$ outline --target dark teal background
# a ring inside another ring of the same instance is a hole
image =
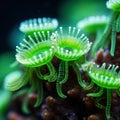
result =
[[[35,17],[48,17],[46,16],[53,17],[58,17],[58,15],[57,11],[59,5],[61,1],[57,0],[13,0],[0,0],[0,53],[10,50],[11,48],[9,44],[10,40],[9,39],[10,35],[12,29],[13,30],[15,25],[19,25],[20,22],[26,19],[29,19]]]
[[[60,26],[67,26],[71,25],[72,26],[76,26],[76,23],[83,18],[87,17],[90,15],[102,15],[105,13],[106,15],[106,11],[107,9],[105,4],[106,2],[106,0],[13,0],[0,0],[0,53],[2,53],[11,50],[15,51],[15,45],[18,44],[20,39],[22,39],[21,34],[18,28],[21,21],[32,18],[43,17],[51,17],[58,18],[60,21]]]

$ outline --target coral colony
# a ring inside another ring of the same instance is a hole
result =
[[[13,106],[13,113],[9,113],[8,118],[12,120],[12,116],[16,116],[16,120],[19,118],[25,120],[31,116],[31,120],[43,119],[48,120],[115,120],[120,120],[120,115],[118,115],[120,110],[120,87],[120,74],[119,70],[120,64],[119,51],[120,37],[119,33],[120,29],[120,0],[108,0],[106,3],[107,8],[111,9],[112,13],[110,17],[104,15],[102,16],[91,16],[78,22],[75,27],[68,26],[67,30],[66,28],[58,26],[58,20],[54,18],[36,18],[24,21],[20,25],[20,31],[25,34],[25,38],[16,47],[16,59],[20,68],[19,70],[13,71],[6,76],[4,80],[4,86],[6,90],[12,91],[16,91],[13,95],[15,101],[21,104],[21,108],[16,113]],[[91,41],[88,36],[93,34],[95,35],[94,39]],[[88,33],[87,37],[83,32]],[[24,119],[23,115],[28,115]],[[17,98],[21,99],[18,101]],[[11,104],[14,106],[16,104]]]

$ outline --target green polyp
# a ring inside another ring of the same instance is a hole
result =
[[[85,32],[86,30],[89,34],[89,32],[93,33],[96,32],[97,29],[104,29],[106,25],[106,23],[103,23],[99,24],[101,23],[94,24],[94,22],[92,26],[92,24],[87,26],[84,28],[83,28]]]
[[[89,51],[91,44],[88,40],[88,39],[84,34],[80,33],[80,32],[79,28],[77,31],[76,28],[73,28],[69,27],[68,29],[68,33],[64,35],[63,32],[63,30],[61,26],[59,32],[57,31],[52,35],[52,39],[55,49],[55,56],[60,59],[66,61],[71,61],[79,59],[82,55],[84,55]]]
[[[100,16],[91,16],[82,20],[78,22],[77,27],[83,30],[89,34],[96,33],[97,30],[103,30],[105,27],[108,21],[108,17],[104,15]]]
[[[88,73],[88,74],[94,83],[95,83],[99,86],[109,89],[115,89],[119,88],[120,84],[120,78],[119,80],[120,73],[118,72],[116,72],[116,71],[118,67],[118,66],[113,65],[109,65],[107,69],[106,66],[106,64],[104,63],[101,67],[97,65],[93,64],[93,66],[91,63],[90,67],[89,64],[88,65],[89,67],[87,71]]]
[[[94,93],[88,93],[87,96],[96,97],[98,97],[98,101],[99,101],[103,98],[100,96],[102,96],[104,92],[103,90],[106,89],[107,93],[107,100],[105,109],[105,113],[107,120],[110,120],[111,118],[110,112],[111,106],[111,99],[112,95],[110,94],[112,94],[112,90],[115,90],[119,96],[120,94],[119,90],[120,84],[120,72],[117,72],[118,66],[112,65],[110,64],[107,68],[105,63],[103,63],[101,67],[97,65],[94,63],[90,62],[89,64],[89,62],[87,63],[82,65],[83,70],[87,72],[88,72],[88,74],[92,81],[93,82],[96,84],[97,84],[97,86],[101,89],[98,92]],[[101,108],[103,108],[105,107],[97,102],[97,106]]]
[[[53,32],[51,31],[53,31],[57,28],[58,24],[58,23],[57,19],[53,18],[34,18],[32,19],[26,20],[22,22],[21,23],[19,28],[21,32],[26,33],[24,34],[33,36],[33,33],[36,32],[40,32],[44,31],[46,35],[47,31]]]
[[[80,33],[80,32],[79,28],[77,31],[75,27],[69,27],[68,29],[68,33],[64,35],[63,32],[64,34],[62,27],[60,27],[59,32],[57,31],[53,33],[51,38],[54,46],[55,52],[55,56],[61,60],[60,64],[59,65],[58,76],[56,84],[56,87],[58,95],[62,98],[66,98],[67,97],[62,91],[62,85],[66,83],[68,79],[69,70],[69,66],[72,66],[74,70],[74,65],[72,65],[74,61],[78,64],[77,69],[75,69],[75,70],[77,74],[78,82],[82,80],[81,79],[78,72],[79,72],[78,68],[82,66],[80,65],[85,62],[86,58],[85,57],[86,53],[89,51],[91,44],[88,40],[88,39],[84,34]],[[79,84],[82,85],[82,82]]]
[[[31,67],[36,67],[44,65],[48,62],[51,61],[51,60],[53,56],[53,54],[49,53],[50,51],[51,46],[45,42],[46,43],[35,44],[37,45],[31,48],[27,50],[29,51],[22,51],[24,52],[22,56],[22,52],[21,54],[17,54],[16,56],[18,61],[23,63],[24,64],[26,65],[24,66]],[[35,60],[34,60],[34,56],[36,56],[37,63]],[[47,51],[47,56],[46,54]],[[41,56],[41,60],[40,58]],[[31,63],[30,61],[31,59]]]
[[[40,32],[35,33],[34,31],[33,36],[29,35],[21,42],[19,46],[16,47],[16,51],[17,51],[16,57],[17,61],[24,65],[26,68],[28,77],[27,81],[28,79],[27,83],[30,84],[30,88],[27,95],[29,95],[29,93],[34,92],[36,91],[38,96],[38,97],[35,104],[34,103],[34,107],[38,107],[42,102],[43,96],[43,91],[42,80],[47,80],[49,82],[54,82],[57,78],[57,74],[55,69],[51,62],[54,55],[54,49],[52,45],[52,42],[50,38],[50,31],[47,31],[47,36],[44,31]],[[29,112],[27,105],[28,97],[25,98],[25,104],[24,102],[23,107],[24,111]],[[49,72],[44,74],[42,74],[42,70],[41,68],[45,66],[46,65]]]
[[[4,88],[10,91],[15,91],[19,89],[23,86],[25,85],[25,81],[23,75],[24,74],[20,71],[16,71],[18,70],[14,71],[10,73],[5,77],[4,82]]]
[[[107,8],[108,8],[116,12],[120,12],[120,1],[118,0],[113,0],[115,1],[111,0],[108,0],[106,3]]]
[[[80,44],[79,43],[77,40],[73,40],[74,38],[73,39],[69,38],[64,38],[60,40],[59,41],[58,46],[59,44],[60,49],[57,50],[55,54],[58,58],[63,60],[66,61],[70,61],[75,60],[79,58],[79,51],[81,50],[82,51],[83,50],[83,46]],[[73,50],[76,50],[76,54],[75,52],[76,55],[72,56],[72,53],[73,55],[75,51]],[[83,54],[82,52],[81,55]]]
[[[16,50],[17,52],[16,57],[17,61],[24,65],[28,67],[35,67],[42,66],[46,64],[51,61],[54,55],[54,52],[52,48],[52,43],[50,39],[50,35],[48,30],[47,35],[46,37],[44,32],[40,33],[41,32],[35,33],[34,31],[34,37],[33,37],[29,35],[27,39],[24,39],[22,43],[21,42],[19,46],[16,46]]]
[[[90,54],[89,57],[90,59],[95,57],[95,54],[98,49],[98,45],[101,41],[100,42],[101,35],[107,24],[109,19],[108,18],[107,16],[103,15],[101,16],[91,16],[78,22],[77,27],[81,29],[86,32],[87,32],[87,33],[89,36],[93,34],[95,34],[95,39],[91,48]]]

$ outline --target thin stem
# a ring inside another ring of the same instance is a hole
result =
[[[51,62],[50,61],[47,65],[50,73],[48,76],[45,76],[45,80],[46,79],[50,82],[54,82],[57,78],[57,74],[55,69]]]
[[[36,102],[34,106],[34,107],[38,107],[42,102],[43,98],[43,85],[42,80],[38,80],[40,81],[37,81],[36,87],[38,88],[36,88],[38,92],[38,97]]]
[[[65,75],[64,70],[65,72],[64,65],[65,64],[64,61],[61,61],[59,65],[58,76],[56,84],[56,87],[58,95],[62,98],[66,98],[67,96],[62,93],[62,84],[60,83],[63,79],[64,81]],[[68,64],[68,63],[67,62],[67,64]],[[65,79],[65,81],[66,81],[66,80]]]
[[[99,109],[104,109],[106,107],[98,102],[104,97],[98,97],[95,99],[95,103],[96,107],[101,108]]]
[[[116,43],[116,19],[113,23],[112,27],[112,31],[111,42],[111,47],[110,52],[113,57],[114,55],[114,54]]]
[[[24,102],[22,104],[22,111],[27,114],[31,112],[30,111],[28,107],[28,97],[29,93],[28,92],[26,97],[25,95]]]
[[[87,96],[95,97],[99,97],[103,94],[104,88],[100,88],[100,90],[98,92],[94,93],[88,93]]]
[[[119,97],[120,95],[120,89],[119,87],[116,91],[118,95]]]
[[[72,64],[71,62],[71,65],[73,68],[77,76],[77,79],[79,84],[84,90],[88,90],[92,88],[94,85],[95,84],[91,81],[89,85],[87,86],[85,82],[83,81],[82,80],[82,79],[79,66],[75,63],[77,62],[73,62]]]
[[[105,29],[101,38],[97,44],[97,45],[99,49],[101,45],[103,47],[105,43],[105,42],[108,38],[112,30],[112,25],[115,19],[117,18],[118,14],[119,13],[113,12],[112,14],[109,22]]]
[[[60,81],[60,84],[65,84],[67,82],[68,78],[69,71],[68,68],[69,70],[68,66],[69,66],[67,61],[66,61],[62,63],[64,64],[63,65],[61,69],[61,73],[63,70],[64,74],[64,79],[61,80],[63,81]]]
[[[40,67],[36,68],[36,74],[38,78],[44,80],[44,75],[42,75]]]
[[[16,92],[12,97],[13,100],[20,96],[21,96],[27,93],[29,88],[24,88],[26,89],[22,89]]]
[[[120,13],[116,21],[116,31],[119,32],[120,32]]]
[[[90,58],[94,58],[95,56],[95,54],[98,49],[98,44],[99,44],[101,39],[100,38],[102,31],[103,30],[98,30],[96,36],[95,40],[91,49],[90,54]]]
[[[37,80],[39,79],[33,79],[32,77],[31,82],[31,87],[28,92],[29,93],[35,92],[36,89],[38,93],[38,97],[36,102],[34,106],[34,107],[38,107],[42,102],[43,98],[43,89],[42,80],[41,79]]]
[[[111,116],[110,114],[111,104],[111,90],[109,89],[107,89],[107,105],[105,111],[106,116],[107,120],[110,120]]]
[[[80,66],[86,62],[86,55],[83,55],[80,57],[81,58],[75,61],[74,62],[79,65],[80,69],[82,67]]]
[[[49,76],[48,73],[43,75],[41,72],[40,68],[37,68],[36,71],[37,77],[43,80],[48,80],[50,82],[54,82],[57,78],[57,74],[55,69],[51,62],[50,62],[46,64],[48,68],[49,72]]]
[[[28,97],[31,92],[35,91],[35,83],[32,77],[32,75],[29,76],[31,76],[29,80],[29,81],[31,84],[30,90],[29,88],[24,99],[24,102],[22,104],[22,110],[25,111],[23,112],[27,114],[31,112],[30,111],[28,107],[28,99],[29,101]],[[31,74],[32,74],[32,73],[31,72]]]

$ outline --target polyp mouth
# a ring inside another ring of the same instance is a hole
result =
[[[61,59],[66,61],[70,61],[79,59],[82,55],[86,54],[88,51],[87,49],[89,48],[89,41],[88,43],[87,38],[85,41],[72,37],[66,37],[64,38],[65,37],[61,38],[57,41],[57,46],[58,46],[56,50],[56,56]]]
[[[51,44],[50,46],[49,42],[46,41],[41,43],[35,45],[35,46],[32,47],[27,50],[25,50],[25,52],[23,48],[23,53],[22,52],[17,54],[16,57],[17,60],[21,63],[27,66],[32,67],[42,66],[42,65],[46,64],[52,59],[53,55],[53,50],[51,48]]]

